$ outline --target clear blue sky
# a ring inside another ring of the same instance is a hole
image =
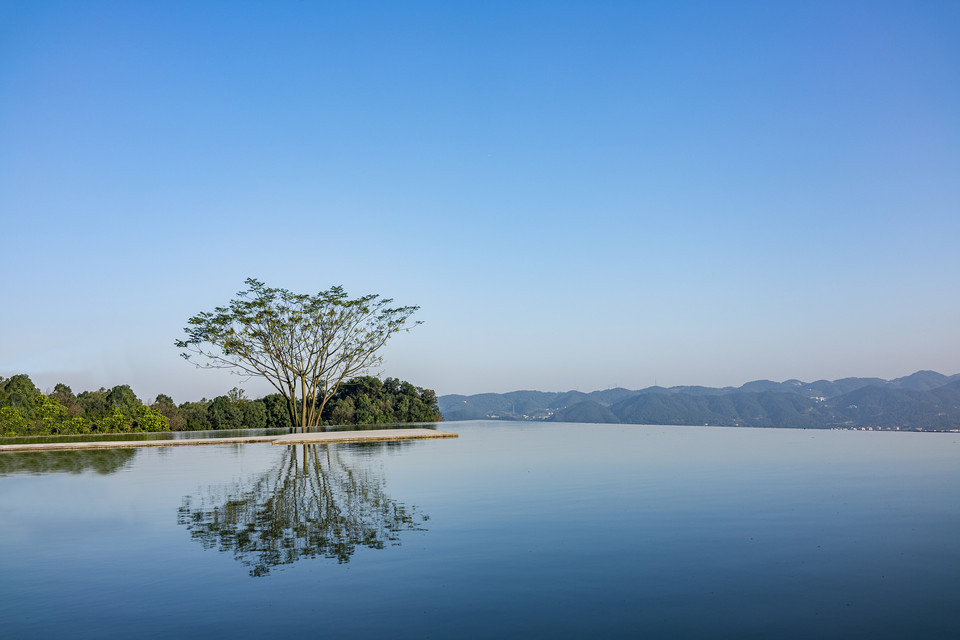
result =
[[[445,394],[689,384],[738,385],[751,379],[897,377],[921,369],[960,372],[960,2],[791,2],[0,2],[0,233],[4,271],[0,339],[0,374],[29,373],[42,389],[62,380],[78,391],[128,382],[146,400],[163,391],[180,401],[218,396],[241,380],[192,368],[173,345],[191,315],[229,301],[249,276],[295,291],[315,292],[340,283],[352,294],[378,293],[421,308],[422,326],[392,340],[381,372]],[[242,386],[257,396],[268,389],[250,381]]]

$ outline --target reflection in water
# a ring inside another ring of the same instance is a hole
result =
[[[28,473],[39,474],[61,472],[76,473],[91,470],[99,474],[111,474],[130,464],[137,453],[137,449],[95,449],[89,450],[55,451],[37,451],[0,454],[0,476],[16,473]]]
[[[398,545],[400,531],[425,530],[423,524],[430,518],[394,500],[385,493],[384,478],[364,460],[344,461],[344,450],[330,445],[288,446],[276,468],[225,487],[210,487],[201,495],[185,497],[177,518],[205,548],[229,551],[250,570],[250,576],[264,576],[273,567],[319,556],[336,559],[340,563],[348,562],[358,546],[381,549],[388,544]],[[347,449],[367,453],[371,446]]]

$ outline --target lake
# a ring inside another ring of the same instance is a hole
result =
[[[649,637],[752,638],[958,638],[960,633],[960,434],[485,422],[439,424],[459,439],[285,447],[264,444],[0,454],[0,636],[14,638],[190,637],[251,637],[290,632],[333,638]]]

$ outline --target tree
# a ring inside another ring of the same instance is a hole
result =
[[[27,374],[17,374],[8,379],[0,378],[0,406],[8,406],[19,410],[28,418],[32,418],[34,405],[41,394]]]
[[[107,399],[108,391],[102,387],[97,391],[83,391],[78,394],[77,398],[82,408],[84,416],[91,420],[95,420],[110,413],[111,406]]]
[[[248,429],[261,429],[267,426],[268,417],[265,405],[263,403],[249,400],[243,400],[240,405],[242,412],[242,427]]]
[[[8,436],[32,434],[32,422],[23,416],[22,413],[12,406],[0,406],[0,435]]]
[[[69,386],[62,383],[57,383],[52,393],[48,394],[50,398],[54,399],[67,408],[69,416],[74,417],[82,416],[83,412],[83,408]]]
[[[130,420],[131,429],[135,431],[150,432],[166,431],[170,430],[170,424],[168,418],[152,408],[142,404],[137,404],[134,408]]]
[[[325,424],[351,424],[433,422],[442,420],[435,393],[431,390],[419,388],[408,382],[389,377],[382,381],[372,376],[362,376],[344,382],[329,403],[323,417]]]
[[[186,350],[180,355],[201,367],[229,369],[242,375],[263,377],[285,398],[292,425],[296,427],[319,426],[323,409],[345,379],[374,367],[382,361],[378,353],[392,334],[420,323],[407,324],[409,319],[419,306],[392,307],[393,300],[373,294],[351,300],[341,286],[336,286],[313,295],[296,294],[285,289],[272,288],[253,278],[247,278],[248,289],[237,294],[237,298],[211,312],[202,312],[188,320],[187,339],[175,341],[176,346]]]
[[[184,428],[191,431],[204,430],[208,430],[213,428],[209,421],[208,414],[208,408],[211,401],[204,398],[200,401],[192,402],[185,402],[179,405],[178,412],[184,421]]]
[[[105,398],[106,402],[112,407],[117,407],[124,415],[132,416],[137,406],[141,404],[129,385],[117,385],[108,392]]]
[[[226,396],[218,396],[212,401],[207,410],[208,416],[208,420],[212,428],[217,430],[228,429],[238,429],[243,427],[242,420],[243,414],[241,409]]]
[[[35,410],[36,416],[41,425],[42,432],[47,433],[58,433],[65,428],[63,424],[68,420],[67,413],[67,408],[55,399],[47,396],[38,395]]]
[[[157,395],[156,399],[150,407],[167,418],[170,430],[175,431],[183,430],[186,426],[186,419],[181,413],[171,397],[162,393]]]
[[[260,399],[256,402],[264,407],[266,419],[264,426],[268,428],[291,428],[292,425],[285,398],[280,394],[270,394]]]

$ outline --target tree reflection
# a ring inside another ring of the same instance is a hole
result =
[[[422,530],[429,517],[387,496],[383,476],[363,460],[358,464],[347,464],[343,450],[333,444],[288,446],[279,464],[271,470],[225,487],[209,487],[205,493],[185,497],[178,513],[178,523],[186,526],[193,537],[206,548],[229,552],[250,569],[250,576],[265,576],[273,567],[293,563],[304,558],[324,557],[347,563],[358,547],[382,549],[387,545],[398,545],[401,531]],[[380,443],[369,443],[361,447],[353,446],[347,450],[363,452]]]
[[[40,451],[9,453],[0,454],[0,475],[19,473],[42,474],[51,473],[80,473],[86,471],[92,471],[104,475],[113,473],[128,465],[136,455],[137,451],[133,449],[119,448],[121,449],[103,449],[56,451]]]

